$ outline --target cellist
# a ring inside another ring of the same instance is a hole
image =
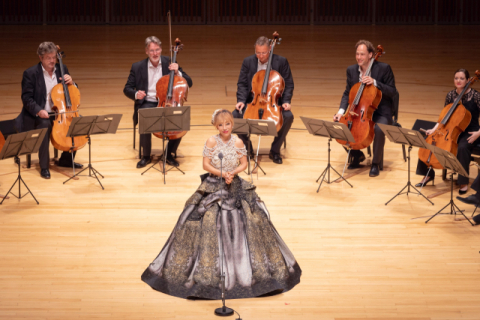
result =
[[[44,42],[39,45],[37,51],[40,61],[40,63],[24,71],[22,82],[22,92],[21,96],[23,104],[23,108],[20,115],[15,120],[16,129],[20,132],[44,128],[48,128],[48,131],[39,149],[39,160],[41,171],[40,173],[42,178],[50,179],[49,162],[49,143],[52,126],[52,121],[49,116],[53,106],[51,98],[51,91],[54,86],[61,82],[60,68],[56,60],[57,50],[56,45],[52,42]],[[63,152],[59,160],[56,164],[62,167],[72,167],[72,155],[68,152]],[[74,84],[72,77],[69,74],[68,68],[64,66],[66,84]],[[75,168],[81,168],[84,166],[78,163],[74,163]]]
[[[375,52],[375,49],[372,43],[366,40],[359,40],[355,46],[357,64],[347,67],[347,85],[342,97],[338,113],[333,117],[333,121],[339,121],[348,106],[350,89],[358,82],[362,82],[368,85],[373,85],[382,92],[382,99],[377,109],[373,114],[372,119],[374,123],[392,124],[393,108],[392,98],[396,95],[395,78],[391,68],[388,64],[377,61],[374,62],[371,70],[371,76],[363,76],[367,70],[370,62]],[[375,125],[374,131],[372,167],[368,176],[374,177],[379,175],[379,171],[383,169],[383,163],[385,139],[385,135],[377,125]],[[359,168],[361,162],[365,160],[365,156],[361,150],[351,150],[352,159],[348,168],[349,169]]]
[[[480,109],[480,93],[472,88],[468,88],[461,99],[462,104],[471,113],[471,119],[467,128],[458,137],[457,144],[458,142],[457,158],[464,168],[467,173],[469,173],[469,167],[472,151],[474,147],[474,143],[480,135],[480,127],[479,123]],[[447,94],[444,107],[454,102],[464,89],[470,77],[468,70],[464,69],[458,69],[454,74],[454,81],[455,89],[451,91]],[[416,173],[425,176],[416,186],[420,187],[430,181],[434,182],[435,174],[434,170],[429,170],[426,164],[419,159]],[[458,175],[457,183],[460,187],[459,194],[465,194],[468,190],[469,177]],[[432,134],[438,126],[438,122],[435,127],[425,132],[428,135]]]
[[[134,106],[134,118],[135,124],[138,120],[138,110],[142,108],[156,108],[158,104],[156,96],[156,84],[161,77],[169,74],[170,70],[174,70],[175,74],[184,77],[190,88],[192,85],[192,79],[181,69],[177,63],[170,63],[170,58],[166,56],[161,55],[162,49],[160,40],[154,36],[146,37],[145,44],[145,53],[149,57],[133,64],[131,68],[130,74],[124,88],[124,94],[129,98],[135,101]],[[151,162],[151,134],[142,134],[140,137],[140,146],[143,150],[142,158],[137,164],[137,168],[142,168]],[[178,166],[178,163],[172,154],[175,154],[182,138],[168,141],[168,151],[166,161],[169,165]]]
[[[252,88],[252,80],[254,76],[258,71],[267,69],[267,65],[270,55],[270,46],[269,39],[264,36],[260,36],[256,41],[254,46],[255,50],[255,54],[244,59],[240,72],[237,84],[237,103],[233,112],[234,118],[242,118],[246,109],[246,105],[252,101],[253,97],[251,92]],[[269,157],[275,163],[282,164],[282,159],[280,155],[280,149],[286,138],[294,119],[293,113],[291,111],[291,100],[293,95],[294,85],[293,78],[291,73],[289,64],[287,59],[281,56],[273,54],[272,61],[272,69],[280,73],[285,82],[285,88],[283,94],[279,103],[282,107],[283,121],[283,125],[272,143]],[[248,140],[246,135],[238,135],[247,147]],[[251,146],[248,146],[248,152],[252,152]]]

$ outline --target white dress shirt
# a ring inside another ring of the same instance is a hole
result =
[[[162,76],[162,70],[161,59],[159,62],[157,66],[158,67],[154,67],[150,60],[148,60],[148,90],[146,94],[146,100],[152,102],[157,102],[156,93],[156,85],[158,81]]]
[[[360,65],[358,69],[359,73],[359,82],[363,81],[362,80],[363,75],[362,72]],[[344,114],[345,112],[346,111],[342,108],[341,108],[338,113],[340,114]],[[375,78],[374,81],[374,86],[377,87],[377,84]]]
[[[268,59],[266,63],[261,63],[259,59],[258,61],[257,70],[257,72],[261,70],[265,70],[267,69],[268,61]]]
[[[51,112],[53,104],[51,97],[51,92],[54,86],[58,84],[55,71],[57,71],[55,67],[52,76],[50,77],[49,73],[44,68],[42,64],[42,66],[43,74],[45,82],[46,88],[46,101],[44,109],[48,112]]]

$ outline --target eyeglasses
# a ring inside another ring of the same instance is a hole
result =
[[[162,52],[161,51],[161,49],[156,49],[155,50],[151,50],[147,51],[151,54],[158,53]]]

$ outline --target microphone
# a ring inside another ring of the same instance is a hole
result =
[[[264,109],[262,108],[261,107],[258,111],[260,121],[262,118],[264,113]]]
[[[220,152],[218,155],[218,157],[221,161],[223,158],[223,153]],[[262,111],[263,111],[263,110],[262,109]]]

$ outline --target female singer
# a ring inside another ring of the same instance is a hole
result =
[[[212,115],[212,123],[219,133],[211,137],[206,141],[203,152],[203,168],[210,173],[202,175],[202,184],[189,199],[172,233],[158,256],[143,273],[142,280],[158,291],[177,297],[190,298],[221,299],[221,271],[223,267],[225,277],[226,299],[246,298],[286,292],[300,282],[301,270],[294,257],[272,224],[266,207],[255,192],[256,187],[238,176],[247,167],[246,150],[243,141],[232,135],[233,117],[229,111],[219,109]]]
[[[468,174],[469,172],[469,166],[471,159],[471,155],[474,145],[474,143],[480,135],[479,114],[480,116],[480,93],[472,88],[469,88],[462,98],[462,103],[471,114],[472,118],[470,123],[464,132],[459,135],[457,157]],[[468,71],[465,69],[458,69],[454,75],[454,84],[456,88],[447,94],[445,102],[445,106],[454,102],[455,100],[464,88],[470,76]],[[416,187],[420,187],[430,181],[433,183],[435,177],[435,173],[433,169],[429,171],[428,176],[426,176],[428,169],[427,165],[419,159],[416,174],[425,176]],[[460,185],[459,194],[465,194],[468,190],[469,177],[459,175],[457,183]],[[435,127],[426,131],[427,136],[431,134],[438,128],[438,122]]]

